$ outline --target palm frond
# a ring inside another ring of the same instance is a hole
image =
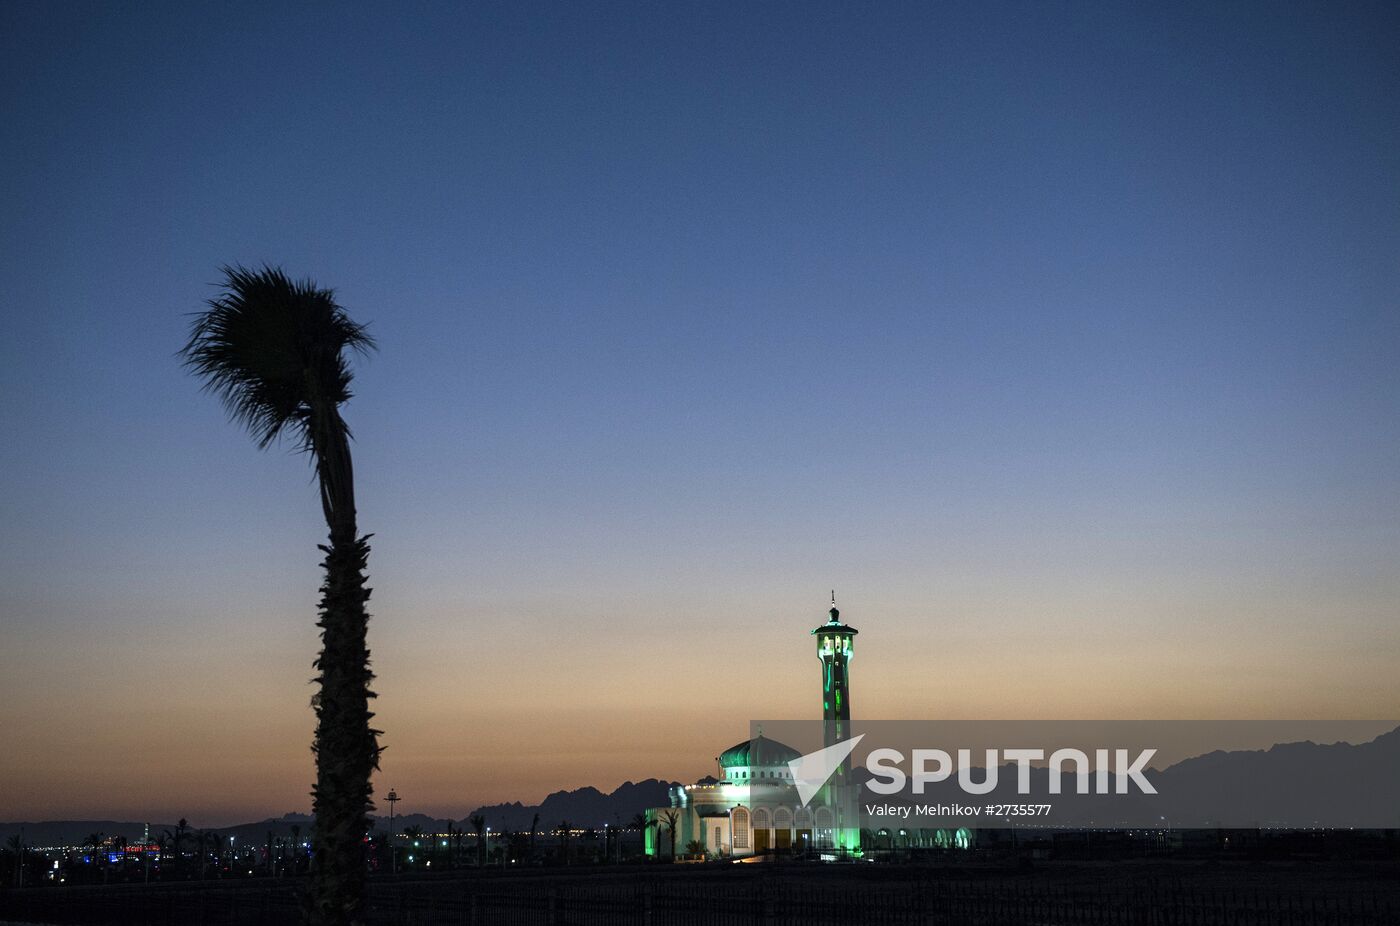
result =
[[[193,321],[188,342],[181,351],[185,363],[222,402],[233,420],[248,429],[261,449],[267,447],[285,431],[292,430],[301,446],[309,448],[308,417],[316,403],[341,404],[350,397],[349,385],[353,377],[346,351],[365,354],[375,346],[365,327],[352,321],[336,301],[332,290],[320,288],[309,280],[293,281],[279,268],[264,266],[259,272],[235,265],[222,267],[223,289]]]

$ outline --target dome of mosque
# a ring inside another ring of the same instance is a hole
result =
[[[725,750],[721,755],[719,760],[722,768],[769,766],[785,766],[792,760],[800,758],[801,753],[785,744],[760,736],[735,745]]]

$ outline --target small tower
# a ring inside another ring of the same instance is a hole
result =
[[[831,746],[848,738],[850,730],[850,707],[848,669],[853,653],[853,638],[858,632],[855,628],[842,624],[838,610],[834,605],[834,594],[833,605],[829,612],[829,621],[810,632],[817,637],[819,658],[823,667],[823,702],[824,746]]]
[[[851,715],[849,685],[849,664],[853,654],[853,638],[858,632],[855,628],[842,624],[833,593],[833,605],[828,613],[828,621],[810,632],[816,637],[823,675],[823,724],[824,746],[829,747],[848,739],[851,733]],[[831,837],[831,846],[846,852],[858,852],[860,848],[860,830],[851,770],[851,761],[848,756],[835,771],[823,789],[822,801],[833,811],[835,825]]]

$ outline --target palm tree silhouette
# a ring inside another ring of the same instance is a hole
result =
[[[563,860],[565,865],[570,864],[569,847],[570,849],[570,838],[572,834],[572,825],[568,820],[563,820],[558,824],[556,828],[560,835]]]
[[[20,833],[12,835],[8,838],[6,844],[16,855],[16,887],[23,887],[23,880],[25,856],[28,847],[24,840],[22,828]]]
[[[676,856],[677,827],[680,816],[679,812],[674,809],[664,811],[660,816],[665,822],[669,838],[670,855],[674,862]]]
[[[168,829],[164,831],[158,842],[162,849],[171,851],[173,861],[172,869],[176,877],[180,877],[184,867],[182,854],[183,844],[187,836],[188,822],[185,818],[180,818],[173,831]]]
[[[476,837],[477,853],[478,858],[477,867],[484,867],[486,856],[485,836],[486,822],[485,816],[479,813],[474,813],[468,818],[468,822],[472,827]]]
[[[637,831],[641,842],[641,851],[643,855],[645,854],[646,840],[646,831],[650,828],[656,828],[659,822],[655,820],[648,820],[645,813],[637,813],[629,823],[629,827]]]
[[[223,290],[196,319],[182,354],[188,367],[219,397],[233,420],[247,428],[263,450],[287,432],[314,463],[323,512],[329,530],[319,608],[322,648],[315,662],[320,687],[312,701],[317,720],[313,746],[318,772],[313,790],[313,848],[308,917],[315,925],[346,926],[363,918],[366,871],[363,843],[372,804],[371,772],[378,768],[378,731],[370,726],[371,673],[366,639],[368,590],[365,573],[370,538],[358,536],[349,431],[339,409],[351,396],[347,351],[368,352],[374,343],[363,327],[351,320],[329,291],[308,280],[293,282],[279,269],[250,270],[236,266],[223,268]]]
[[[105,884],[107,872],[106,858],[102,852],[102,844],[105,838],[105,834],[101,832],[92,832],[84,839],[84,847],[91,847],[90,860],[90,866],[99,868]]]
[[[454,826],[455,822],[452,818],[447,818],[445,831],[447,838],[448,851],[447,856],[447,866],[450,870],[455,867],[455,856],[460,854],[460,842],[462,831]]]
[[[200,858],[200,880],[205,880],[211,854],[216,856],[220,847],[219,833],[211,830],[200,830],[197,836]]]
[[[292,824],[290,828],[292,839],[292,858],[293,862],[292,871],[294,875],[300,873],[299,869],[300,867],[299,862],[302,851],[301,828],[299,824]]]

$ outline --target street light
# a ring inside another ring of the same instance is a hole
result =
[[[395,790],[391,788],[385,799],[390,804],[389,837],[389,844],[391,855],[391,869],[392,873],[396,874],[396,856],[394,842],[393,820],[394,820],[395,805],[400,799]]]

